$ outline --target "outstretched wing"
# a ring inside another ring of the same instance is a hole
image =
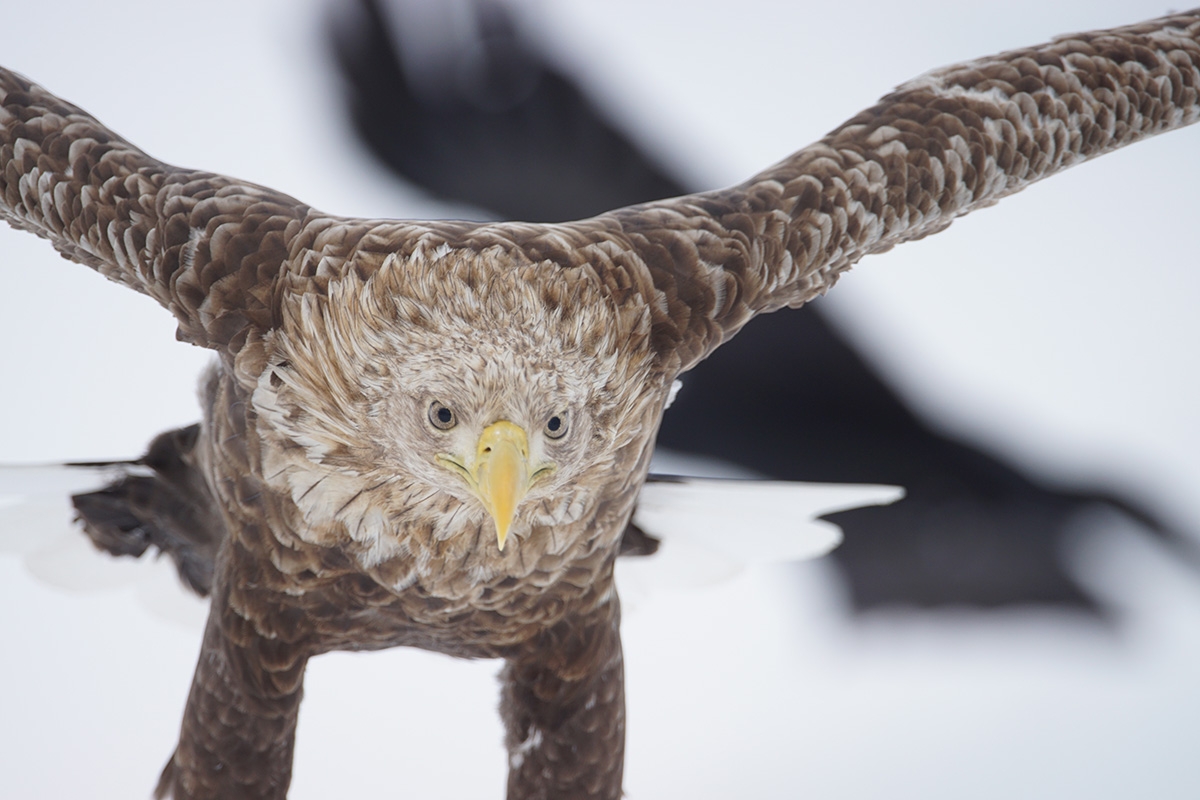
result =
[[[156,299],[178,318],[181,338],[203,346],[221,347],[237,339],[250,323],[267,327],[272,283],[287,258],[291,241],[312,210],[280,192],[217,175],[178,168],[154,159],[113,133],[85,112],[10,71],[0,68],[0,219],[49,239],[60,253]]]
[[[555,226],[410,225],[324,217],[286,195],[216,175],[182,170],[150,158],[79,110],[10,72],[0,70],[0,218],[49,238],[60,251],[156,298],[176,315],[183,339],[214,348],[241,343],[249,327],[270,328],[275,280],[286,268],[301,278],[336,272],[355,245],[407,255],[425,233],[458,246],[507,248],[515,259],[591,265],[617,294],[640,293],[654,309],[654,340],[667,372],[689,369],[756,314],[802,304],[825,291],[861,257],[943,229],[957,217],[996,201],[1068,166],[1200,118],[1200,14],[1199,10],[1122,28],[1063,37],[1044,45],[937,70],[910,82],[817,142],[735,188],[620,209],[585,221]]]
[[[1074,164],[1200,119],[1200,9],[1127,27],[1062,37],[1042,45],[936,70],[907,83],[817,142],[735,188],[625,208],[560,228],[558,238],[573,254],[539,244],[545,258],[592,262],[619,291],[631,289],[653,299],[656,344],[668,370],[686,371],[758,313],[804,304],[832,286],[839,274],[865,256],[944,229],[957,217],[983,207]]]

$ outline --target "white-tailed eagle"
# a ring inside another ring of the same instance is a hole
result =
[[[268,188],[165,164],[143,153],[84,112],[14,73],[0,70],[0,217],[50,240],[61,253],[157,300],[176,316],[180,338],[216,352],[218,363],[205,381],[204,424],[177,447],[202,483],[190,487],[215,535],[211,613],[177,748],[159,790],[177,798],[284,797],[306,662],[324,651],[410,645],[459,656],[505,658],[502,712],[508,732],[510,798],[620,797],[624,740],[623,673],[613,566],[647,470],[654,437],[672,382],[758,314],[802,304],[824,292],[859,258],[941,230],[959,217],[1078,162],[1200,119],[1200,10],[1118,29],[1083,34],[938,70],[906,83],[817,142],[736,187],[627,208],[577,222],[551,225],[373,220],[331,216]]]

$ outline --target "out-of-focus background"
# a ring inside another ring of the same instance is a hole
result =
[[[880,520],[849,519],[840,560],[741,568],[723,582],[631,595],[625,623],[629,719],[626,790],[631,797],[1190,797],[1200,791],[1194,757],[1200,742],[1200,581],[1179,547],[1200,534],[1200,386],[1190,357],[1200,343],[1198,253],[1192,232],[1200,201],[1200,129],[1168,134],[1066,172],[928,239],[864,261],[820,304],[822,314],[915,415],[898,442],[948,437],[985,460],[916,447],[886,450],[898,475],[995,474],[901,519],[898,529],[978,530],[979,539],[889,538]],[[1169,10],[1154,2],[824,3],[524,0],[506,3],[526,46],[572,81],[643,156],[688,189],[730,185],[809,143],[898,84],[930,68],[1078,31],[1135,22]],[[3,62],[86,109],[157,158],[265,183],[334,213],[388,217],[474,217],[487,212],[440,201],[396,180],[357,135],[330,36],[362,22],[349,2],[216,2],[189,9],[154,2],[97,4],[79,1],[4,10]],[[147,797],[176,734],[198,645],[204,606],[181,595],[166,563],[118,564],[80,548],[64,504],[59,529],[0,531],[0,687],[0,795],[15,797]],[[155,433],[196,419],[195,385],[208,354],[173,341],[172,319],[150,301],[58,257],[43,240],[0,229],[0,333],[0,464],[136,456]],[[499,797],[505,770],[493,665],[399,650],[373,655],[328,654],[310,664],[291,796]],[[986,567],[1013,557],[1003,544],[1021,538],[1023,514],[1046,531],[1051,591],[975,602],[967,588],[994,580]],[[463,26],[469,3],[419,5],[388,6],[388,27],[414,65],[435,35],[413,35],[421,24]],[[1165,537],[1106,503],[1053,504],[1078,494],[1108,493],[1174,533]],[[942,566],[966,583],[905,594]],[[687,383],[678,418],[704,420],[699,399]],[[865,429],[886,414],[910,419],[886,404],[866,410]],[[672,443],[704,438],[698,426],[676,425]]]

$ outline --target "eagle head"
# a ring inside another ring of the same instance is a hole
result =
[[[349,269],[318,289],[308,286],[283,298],[282,324],[269,335],[267,365],[252,391],[266,482],[294,506],[292,527],[301,540],[350,550],[364,569],[388,574],[397,588],[416,581],[433,581],[452,569],[485,578],[532,571],[552,562],[564,564],[616,545],[642,479],[669,385],[650,348],[650,311],[642,302],[618,302],[586,265],[572,268],[518,259],[500,250],[456,250],[445,245],[406,256],[388,255],[374,268]]]

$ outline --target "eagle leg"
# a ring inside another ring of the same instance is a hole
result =
[[[291,777],[294,741],[309,649],[300,643],[268,638],[255,631],[248,620],[232,612],[220,592],[222,584],[218,581],[201,651],[184,715],[179,743],[161,776],[155,795],[160,800],[285,800]]]
[[[622,651],[619,632],[619,605],[615,594],[587,620],[571,617],[546,630],[507,663],[500,677],[503,683],[501,713],[507,729],[506,744],[509,754],[508,800],[616,800],[621,797],[625,719]]]

